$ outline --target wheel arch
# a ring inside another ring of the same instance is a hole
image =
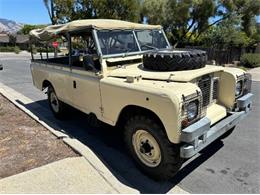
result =
[[[164,124],[163,123],[159,116],[153,111],[144,107],[136,105],[127,105],[120,111],[116,124],[116,126],[118,126],[122,127],[126,122],[129,117],[135,115],[140,114],[145,115],[150,117],[158,123],[162,128],[165,134],[167,135]]]
[[[51,86],[53,87],[52,83],[48,80],[45,79],[42,84],[42,90],[43,90],[49,87],[50,86]]]

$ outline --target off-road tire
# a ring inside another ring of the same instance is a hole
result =
[[[57,97],[56,93],[53,87],[49,85],[47,93],[48,97],[48,100],[49,106],[51,110],[55,117],[56,118],[61,120],[65,118],[66,117],[67,105],[61,101],[57,98],[57,103],[59,106],[58,105],[58,110],[54,110],[51,104],[52,104],[51,101],[51,94],[54,93],[56,97]]]
[[[231,135],[234,130],[236,126],[233,127],[222,135],[221,134],[220,139],[224,139]]]
[[[143,172],[147,175],[156,180],[166,180],[172,178],[179,170],[181,166],[183,161],[180,157],[180,147],[169,142],[164,132],[162,127],[150,118],[144,115],[138,115],[128,118],[130,119],[126,122],[124,134],[125,143],[128,151],[135,161],[137,165],[141,170]],[[144,164],[140,159],[136,153],[133,144],[133,136],[138,129],[145,130],[154,137],[158,144],[160,148],[161,152],[161,160],[159,165],[155,167],[150,167]]]
[[[205,51],[199,50],[179,49],[175,49],[173,50],[164,50],[150,51],[144,54],[143,57],[143,65],[146,69],[160,71],[175,71],[192,70],[201,68],[205,67],[207,60],[207,55]]]

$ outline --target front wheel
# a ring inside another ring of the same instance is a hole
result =
[[[146,174],[153,178],[157,180],[165,180],[173,177],[177,173],[180,168],[182,164],[182,160],[179,153],[179,147],[170,143],[165,134],[161,126],[146,116],[133,116],[127,121],[125,128],[125,142],[127,147],[139,168]]]

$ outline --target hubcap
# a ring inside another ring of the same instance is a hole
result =
[[[58,111],[59,113],[59,104],[58,99],[55,93],[53,91],[50,95],[50,101],[52,109],[57,113]]]
[[[149,167],[155,167],[159,165],[161,161],[161,151],[159,145],[155,139],[151,134],[144,130],[137,130],[133,136],[132,138],[132,142],[135,152],[142,163]]]

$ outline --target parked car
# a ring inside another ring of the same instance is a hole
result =
[[[66,112],[66,104],[90,115],[93,123],[100,121],[121,128],[124,133],[126,147],[140,169],[148,175],[157,179],[167,179],[173,177],[181,167],[184,159],[191,158],[215,140],[225,137],[233,131],[235,127],[252,109],[251,76],[247,73],[240,69],[217,66],[207,64],[207,56],[205,51],[184,49],[172,49],[161,26],[140,24],[116,20],[80,20],[57,26],[50,26],[43,29],[30,31],[31,38],[40,41],[49,41],[58,36],[64,36],[68,42],[69,55],[65,57],[42,59],[33,59],[31,63],[31,69],[34,85],[41,90],[47,89],[50,108],[57,118],[62,118]]]

